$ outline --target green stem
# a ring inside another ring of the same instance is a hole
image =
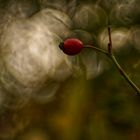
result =
[[[130,78],[120,65],[113,54],[104,50],[100,48],[94,47],[90,45],[85,45],[84,48],[89,48],[101,53],[102,53],[108,56],[113,62],[114,63],[121,74],[125,79],[137,93],[139,96],[140,94],[140,90],[136,85]]]

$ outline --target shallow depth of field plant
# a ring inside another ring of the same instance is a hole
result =
[[[140,138],[140,83],[140,1],[138,0],[0,0],[0,140],[139,140]]]
[[[106,51],[103,49],[91,46],[92,45],[86,45],[84,46],[82,42],[79,39],[73,38],[68,39],[63,42],[62,41],[59,45],[59,48],[65,53],[68,55],[75,55],[79,54],[81,50],[85,48],[89,48],[93,50],[94,52],[94,50],[104,54],[106,55],[113,61],[120,73],[126,80],[135,91],[138,95],[140,95],[140,91],[139,86],[138,88],[135,84],[129,77],[120,65],[113,54],[112,49],[113,49],[112,45],[112,41],[111,36],[110,27],[108,27],[109,40],[108,47],[108,51]]]

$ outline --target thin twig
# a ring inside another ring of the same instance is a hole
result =
[[[140,94],[140,90],[136,85],[130,78],[120,65],[116,59],[114,55],[111,55],[110,57],[118,69],[120,73],[131,86],[136,92],[139,96]]]
[[[108,28],[109,39],[108,48],[108,53],[111,54],[112,54],[112,45],[111,32],[110,25]]]
[[[136,92],[138,96],[139,94],[140,96],[140,90],[136,85],[130,78],[128,75],[123,69],[118,62],[113,54],[112,49],[113,48],[112,45],[112,41],[111,36],[110,27],[108,27],[109,40],[108,47],[108,51],[107,51],[103,49],[99,48],[89,45],[85,45],[84,48],[90,48],[96,51],[104,54],[108,56],[113,62],[116,66],[118,70],[120,73],[130,85]]]
[[[108,52],[100,48],[95,47],[90,45],[85,45],[84,48],[88,48],[93,49],[108,56],[109,55]]]
[[[116,66],[120,73],[131,86],[137,93],[138,94],[140,95],[140,90],[136,85],[130,78],[128,75],[123,69],[118,62],[113,54],[112,49],[113,49],[112,45],[111,32],[110,25],[108,28],[109,41],[108,46],[108,54],[111,54],[109,55],[112,60]]]

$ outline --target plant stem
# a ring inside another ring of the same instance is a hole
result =
[[[89,45],[85,45],[84,48],[89,48],[101,53],[107,55],[113,62],[116,66],[118,70],[120,73],[124,78],[136,92],[138,96],[139,94],[140,96],[140,90],[136,85],[130,78],[128,75],[123,69],[118,62],[113,54],[112,49],[113,47],[112,46],[111,31],[110,27],[108,27],[109,42],[108,45],[108,51],[107,51],[103,49],[99,48]]]
[[[89,48],[101,53],[107,55],[113,62],[116,66],[120,73],[131,86],[137,93],[139,96],[140,94],[140,90],[136,85],[130,78],[120,65],[113,54],[104,50],[100,48],[95,47],[90,45],[85,45],[84,48]]]
[[[120,65],[116,59],[114,55],[110,55],[110,57],[118,69],[120,73],[131,86],[136,92],[139,96],[140,94],[140,90],[130,78]]]
[[[100,48],[95,47],[90,45],[85,45],[84,48],[88,48],[93,49],[108,56],[109,55],[108,52]]]
[[[111,32],[110,25],[108,28],[109,41],[108,46],[108,53],[111,54],[112,54],[112,45]]]

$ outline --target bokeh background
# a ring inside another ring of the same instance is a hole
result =
[[[68,38],[73,37],[81,39],[85,44],[89,44],[100,48],[107,49],[108,39],[107,27],[110,25],[113,45],[113,51],[117,59],[133,81],[140,87],[140,7],[140,0],[0,0],[0,140],[140,140],[140,98],[119,73],[116,68],[108,58],[102,54],[86,49],[76,56],[66,56],[58,47],[59,43]]]

